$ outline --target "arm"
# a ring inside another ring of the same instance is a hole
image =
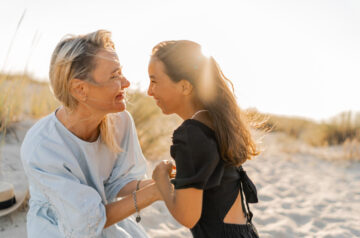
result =
[[[172,165],[171,163],[167,163],[163,161],[156,167],[153,173],[153,178],[156,182],[156,185],[159,190],[168,209],[174,218],[181,224],[189,228],[193,228],[200,218],[202,210],[202,204],[203,190],[194,188],[178,189],[174,189],[173,185],[170,183],[169,176],[169,172],[171,171]]]
[[[127,184],[118,192],[117,197],[123,197],[130,194],[134,191],[136,190],[136,185],[138,181],[139,180],[133,180]],[[139,189],[146,187],[155,183],[155,181],[151,179],[146,179],[148,180],[141,180],[140,184],[139,185]]]
[[[123,197],[130,194],[136,190],[136,185],[138,180],[142,180],[140,184],[140,188],[143,188],[155,182],[150,179],[146,179],[146,160],[142,153],[136,132],[135,126],[131,116],[128,112],[118,114],[122,116],[117,128],[124,128],[119,131],[120,136],[121,134],[120,146],[124,151],[126,153],[119,153],[116,160],[112,173],[104,185],[107,199],[110,202],[119,197]]]
[[[82,184],[70,173],[66,170],[57,173],[45,171],[32,167],[25,167],[31,179],[31,180],[46,196],[53,207],[57,212],[58,220],[61,225],[61,231],[65,236],[74,237],[88,237],[98,235],[105,228],[126,218],[136,212],[133,196],[132,194],[128,195],[123,199],[106,205],[103,204],[99,195],[94,189],[89,186]],[[161,196],[155,184],[152,184],[145,187],[136,192],[138,209],[142,209],[161,199]],[[84,207],[84,201],[88,205]],[[61,187],[57,184],[66,185]]]
[[[106,222],[104,228],[112,225],[135,213],[136,212],[133,195],[131,194],[118,201],[105,205],[106,213]],[[138,209],[140,210],[148,206],[154,202],[161,199],[160,194],[155,184],[151,184],[143,188],[136,192],[137,204]]]
[[[81,176],[73,172],[78,167],[69,160],[71,153],[64,153],[65,150],[53,150],[58,147],[51,144],[45,144],[40,147],[27,146],[22,148],[21,153],[24,169],[29,179],[29,183],[46,197],[44,201],[48,203],[56,216],[58,224],[59,232],[63,237],[92,237],[99,236],[104,228],[105,224],[107,226],[123,219],[135,212],[134,203],[132,195],[128,196],[124,201],[120,201],[113,204],[105,205],[98,192],[93,188],[85,184],[81,180]],[[161,197],[155,185],[138,192],[137,202],[140,209],[156,201]]]

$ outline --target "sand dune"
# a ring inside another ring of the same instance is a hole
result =
[[[264,142],[265,151],[262,155],[245,164],[244,168],[257,186],[260,203],[251,206],[254,216],[254,222],[262,238],[273,237],[281,238],[302,237],[322,237],[327,238],[360,237],[360,163],[341,160],[341,151],[337,150],[339,160],[327,160],[334,153],[333,149],[315,149],[307,146],[298,141],[289,138],[282,134],[271,133],[265,137]],[[158,202],[142,211],[142,225],[151,237],[158,238],[173,237],[171,238],[191,237],[189,231],[177,223],[171,216],[162,202]],[[19,154],[20,143],[26,129],[30,124],[22,123],[17,126],[17,140],[13,133],[8,135],[6,142],[1,148],[1,165],[2,174],[8,178],[22,176]],[[28,207],[24,206],[6,217],[0,217],[0,237],[26,237],[25,216]],[[150,167],[154,166],[153,162],[149,163]]]

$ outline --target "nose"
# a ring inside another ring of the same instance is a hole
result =
[[[125,76],[123,76],[121,81],[121,85],[122,89],[128,88],[130,85],[130,83]]]
[[[153,96],[153,94],[151,84],[150,84],[148,88],[147,93],[149,96]]]

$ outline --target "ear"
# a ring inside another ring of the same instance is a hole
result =
[[[70,91],[72,95],[73,96],[80,102],[84,102],[87,100],[88,90],[88,86],[85,81],[79,79],[73,78],[75,79],[71,79],[70,84]]]
[[[183,95],[186,95],[187,96],[191,94],[193,89],[193,85],[187,80],[184,79],[179,82],[180,84]]]

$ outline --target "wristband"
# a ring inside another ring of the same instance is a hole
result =
[[[138,191],[140,187],[140,184],[141,180],[138,180],[137,183],[136,187],[136,191]]]
[[[141,221],[140,212],[137,205],[136,191],[135,190],[132,194],[133,196],[135,209],[137,213],[136,220],[137,224],[138,223]]]

